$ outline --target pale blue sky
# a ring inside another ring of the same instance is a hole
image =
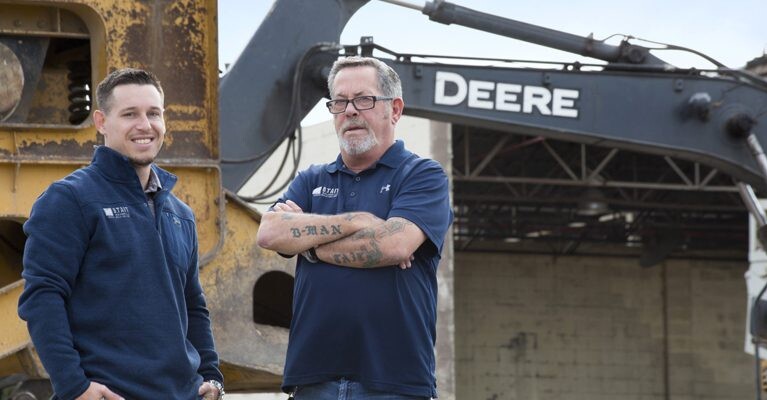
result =
[[[763,54],[767,45],[767,0],[702,1],[698,0],[652,0],[637,2],[606,0],[553,0],[543,1],[521,0],[458,0],[453,3],[481,11],[583,36],[593,33],[595,38],[601,39],[617,33],[688,47],[702,52],[731,67],[742,67],[748,61]],[[454,25],[445,25],[433,22],[420,12],[376,0],[372,0],[353,16],[341,37],[342,44],[356,44],[361,36],[374,36],[376,43],[401,53],[419,53],[560,61],[591,61],[572,54]],[[273,0],[219,0],[219,58],[222,71],[225,63],[234,62],[272,5]],[[680,67],[710,68],[710,64],[697,57],[681,56],[663,51],[659,57]],[[317,114],[310,118],[314,123],[328,116]],[[412,3],[425,4],[424,0],[408,0]]]

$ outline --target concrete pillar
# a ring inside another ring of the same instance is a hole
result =
[[[454,287],[453,283],[454,261],[452,228],[446,236],[441,260],[438,271],[438,282],[439,286],[436,355],[437,366],[436,370],[439,398],[445,400],[455,400],[455,371],[454,362],[455,358],[454,337],[455,324],[454,319]],[[431,157],[442,165],[450,180],[451,194],[452,200],[452,151],[451,124],[431,121],[429,130],[431,139]]]

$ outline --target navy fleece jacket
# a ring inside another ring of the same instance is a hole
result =
[[[127,399],[198,399],[197,391],[204,379],[222,380],[214,345],[206,303],[198,278],[196,226],[192,210],[170,192],[176,181],[175,176],[152,164],[163,188],[154,197],[156,217],[151,211],[137,175],[129,160],[112,149],[103,146],[96,149],[92,164],[52,184],[35,203],[24,229],[28,237],[23,257],[25,288],[19,302],[19,314],[27,323],[33,342],[50,377],[57,397],[65,400],[74,399],[84,392],[91,381],[103,384]]]

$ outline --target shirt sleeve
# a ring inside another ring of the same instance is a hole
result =
[[[61,398],[75,398],[87,390],[90,383],[82,369],[79,354],[75,349],[67,312],[66,304],[72,292],[90,237],[81,209],[70,188],[60,183],[53,183],[34,204],[29,219],[23,227],[27,237],[23,258],[25,288],[19,300],[19,316],[26,321],[30,335],[45,368],[49,375],[55,391]]]
[[[417,225],[424,233],[430,242],[434,245],[437,252],[441,252],[444,242],[445,235],[453,219],[453,214],[450,203],[448,178],[438,162],[428,159],[417,159],[416,164],[402,180],[392,201],[392,207],[387,217],[401,217]]]
[[[297,175],[290,184],[287,190],[276,202],[285,202],[286,200],[290,200],[296,203],[301,208],[304,213],[311,213],[311,189],[308,180],[309,169],[298,173]]]
[[[193,256],[190,263],[185,292],[188,321],[188,330],[187,337],[200,355],[200,365],[197,372],[206,380],[216,380],[223,383],[223,376],[219,368],[219,359],[215,347],[211,326],[211,322],[204,294],[199,279],[198,250],[198,242],[195,228]]]

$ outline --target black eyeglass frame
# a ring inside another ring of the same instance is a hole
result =
[[[325,104],[331,114],[340,114],[344,112],[347,108],[350,102],[357,111],[362,111],[366,110],[373,109],[378,101],[389,101],[394,99],[393,97],[371,96],[360,96],[350,99],[340,99],[327,101]],[[360,108],[356,103],[357,99],[362,99],[365,98],[372,98],[373,100],[372,106],[368,108]],[[331,108],[332,108],[334,104],[339,104],[344,102],[344,106],[342,110],[337,112],[333,112]]]

